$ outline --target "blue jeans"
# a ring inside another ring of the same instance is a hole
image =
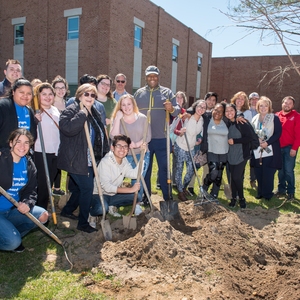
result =
[[[294,158],[290,156],[290,151],[292,146],[287,146],[282,148],[281,147],[281,152],[283,165],[281,169],[278,172],[278,191],[281,193],[295,194],[295,180],[294,171],[296,159],[297,154]]]
[[[155,153],[158,167],[158,171],[159,181],[163,195],[164,200],[170,200],[169,198],[167,178],[168,172],[168,168],[171,167],[167,165],[167,153],[166,138],[162,138],[164,139],[152,139],[149,143],[150,157],[149,166],[147,172],[146,171],[145,181],[150,194],[151,196],[151,177],[152,173],[153,157]]]
[[[22,237],[24,237],[29,231],[38,226],[30,220],[26,215],[19,212],[16,207],[6,211],[0,211],[0,250],[4,250],[9,251],[16,249],[20,245],[22,241]],[[30,212],[34,217],[38,219],[46,210],[38,206],[34,206]]]
[[[90,211],[90,215],[93,216],[98,216],[103,214],[102,204],[101,203],[100,198],[98,194],[93,194],[92,199]],[[103,194],[104,201],[104,205],[107,213],[108,209],[108,204]]]
[[[132,205],[134,197],[134,193],[119,193],[112,196],[108,195],[104,195],[104,201],[110,206],[114,206],[118,207],[123,206]],[[139,198],[137,201],[138,204],[139,200]]]
[[[150,156],[150,152],[146,152],[144,158],[144,166],[142,174],[145,179],[145,177],[146,173],[149,166]],[[132,155],[127,155],[127,159],[133,168],[137,167],[136,166]],[[142,199],[143,193],[144,191],[142,183],[141,182],[141,187],[138,193],[138,199]],[[139,162],[140,158],[140,154],[136,154],[137,159]],[[132,179],[131,182],[132,186],[136,181],[135,179]]]
[[[73,181],[72,184],[69,184],[69,189],[72,194],[69,200],[66,205],[63,209],[62,212],[66,214],[72,214],[77,208],[79,206],[78,226],[85,226],[89,225],[88,220],[92,199],[94,182],[93,173],[93,168],[89,166],[88,171],[88,175],[81,175],[70,173],[69,174]]]

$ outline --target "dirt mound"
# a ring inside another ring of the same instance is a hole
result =
[[[113,232],[113,242],[104,242],[101,232],[91,234],[79,233],[72,242],[73,250],[73,255],[76,259],[75,269],[93,268],[93,272],[104,271],[107,276],[114,275],[114,281],[106,280],[99,283],[91,282],[87,284],[92,291],[104,293],[109,297],[116,299],[273,299],[300,299],[300,282],[299,259],[300,243],[299,237],[300,227],[300,217],[294,214],[284,215],[279,215],[277,210],[264,210],[260,208],[252,210],[246,209],[237,213],[232,212],[220,206],[213,205],[209,207],[196,206],[191,201],[179,204],[181,219],[173,222],[163,222],[156,218],[147,219],[145,215],[139,216],[137,231],[124,230],[121,219],[112,224]]]

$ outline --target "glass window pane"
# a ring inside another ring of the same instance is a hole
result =
[[[15,41],[15,45],[22,44],[24,44],[24,24],[17,24],[19,25],[15,25],[14,30]]]
[[[174,44],[173,45],[172,56],[172,60],[176,62],[178,61],[178,46]]]
[[[134,46],[140,48],[142,48],[142,28],[136,25],[135,26],[134,41]]]
[[[202,72],[201,71],[202,63],[202,58],[200,57],[198,57],[197,67],[198,71]]]
[[[79,18],[77,15],[76,17],[72,17],[68,18],[68,31],[67,35],[68,39],[78,39],[79,37]]]

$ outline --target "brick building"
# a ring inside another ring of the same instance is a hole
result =
[[[1,6],[0,15],[1,30],[0,35],[0,71],[1,75],[7,58],[19,59],[22,63],[24,76],[30,80],[37,78],[50,81],[59,74],[66,78],[74,91],[77,86],[79,77],[86,73],[94,75],[107,74],[112,77],[121,72],[127,75],[128,82],[126,87],[128,91],[134,91],[145,83],[144,78],[144,69],[151,64],[157,65],[161,71],[161,84],[172,88],[173,92],[180,90],[186,91],[191,104],[195,98],[203,97],[209,89],[212,44],[206,40],[149,0],[109,0],[95,0],[91,1],[77,0],[68,1],[48,0],[37,0],[23,1],[11,0]]]
[[[262,56],[258,57],[237,57],[213,58],[212,61],[210,85],[210,90],[217,92],[221,99],[224,98],[230,99],[237,91],[245,91],[248,95],[252,92],[257,91],[260,96],[264,95],[268,97],[272,100],[274,112],[281,110],[281,101],[284,97],[289,95],[293,96],[296,100],[295,108],[300,112],[300,103],[299,98],[300,92],[299,75],[293,70],[287,72],[283,79],[282,87],[278,82],[275,82],[268,84],[272,76],[276,75],[276,71],[270,74],[260,83],[266,71],[270,71],[279,67],[284,68],[290,64],[287,56]],[[300,55],[296,56],[293,56],[294,61],[300,66]]]

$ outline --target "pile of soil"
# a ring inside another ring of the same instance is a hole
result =
[[[121,219],[112,223],[113,241],[105,241],[99,224],[99,231],[91,234],[78,232],[75,237],[68,238],[71,250],[71,258],[74,263],[74,270],[80,272],[88,269],[95,273],[102,271],[107,275],[107,280],[96,282],[87,276],[82,277],[83,282],[92,292],[105,294],[110,299],[250,299],[300,299],[300,238],[300,216],[294,214],[280,215],[277,209],[266,210],[261,208],[240,210],[236,213],[223,207],[212,204],[196,207],[192,201],[178,203],[181,217],[175,221],[163,221],[156,217],[147,218],[147,214],[143,214],[138,217],[138,226],[136,230],[124,229]],[[154,206],[159,207],[160,196],[153,196]],[[71,221],[69,226],[76,227],[76,222]]]

